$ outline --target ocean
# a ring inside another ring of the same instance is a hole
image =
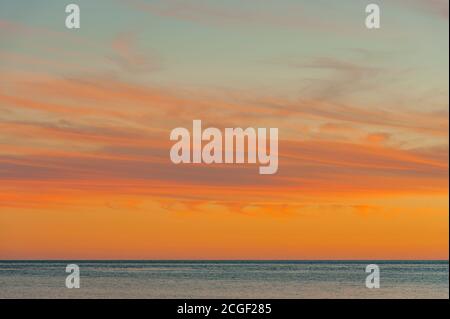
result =
[[[0,298],[283,298],[449,298],[449,261],[0,261]],[[66,275],[66,265],[76,263],[80,269],[80,288],[68,289],[65,285]],[[364,270],[368,264],[377,264],[380,270],[380,288],[368,289],[365,284],[367,274]]]

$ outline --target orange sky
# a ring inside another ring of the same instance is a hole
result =
[[[448,45],[442,49],[436,43],[448,41],[448,18],[434,8],[417,5],[408,7],[400,1],[391,8],[394,16],[402,15],[405,26],[379,32],[374,43],[366,42],[367,34],[349,22],[354,16],[354,7],[336,15],[341,27],[329,29],[326,20],[307,21],[300,27],[278,17],[290,7],[261,7],[258,15],[231,5],[240,14],[228,15],[230,7],[202,8],[194,16],[178,8],[175,1],[155,2],[154,6],[142,7],[112,5],[125,19],[102,29],[102,14],[93,1],[91,12],[99,17],[96,27],[88,25],[78,33],[72,33],[57,25],[58,7],[38,13],[31,23],[18,15],[14,4],[2,11],[10,14],[0,18],[0,259],[449,259],[448,164]],[[170,160],[170,131],[177,126],[191,129],[193,119],[201,119],[203,127],[277,127],[279,131],[279,163],[276,175],[259,175],[256,165],[174,165]],[[315,5],[302,3],[304,10],[318,11]],[[415,36],[431,43],[421,45]]]

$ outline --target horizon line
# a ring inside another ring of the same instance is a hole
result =
[[[0,259],[0,262],[44,262],[67,261],[74,261],[109,262],[177,262],[231,262],[235,261],[242,262],[343,262],[348,261],[346,262],[385,261],[392,262],[421,261],[449,262],[449,259],[74,259],[65,258],[61,259]]]

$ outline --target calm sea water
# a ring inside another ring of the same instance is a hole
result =
[[[81,285],[79,289],[65,289],[65,266],[73,262],[63,261],[0,261],[0,298],[449,298],[448,261],[279,261],[73,261],[80,267]],[[377,289],[366,289],[365,284],[365,266],[372,262],[380,267],[381,287]]]

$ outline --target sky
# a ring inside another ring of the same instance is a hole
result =
[[[369,30],[365,27],[365,8],[371,1],[232,0],[228,1],[174,0],[73,0],[81,8],[81,29],[66,29],[65,2],[45,0],[13,1],[0,0],[0,259],[449,259],[448,148],[449,79],[448,0],[404,0],[376,1],[381,7],[381,29]],[[279,131],[279,161],[277,175],[259,175],[255,165],[174,165],[170,160],[170,131],[177,127],[191,128],[194,119],[201,119],[203,127],[276,127]]]

